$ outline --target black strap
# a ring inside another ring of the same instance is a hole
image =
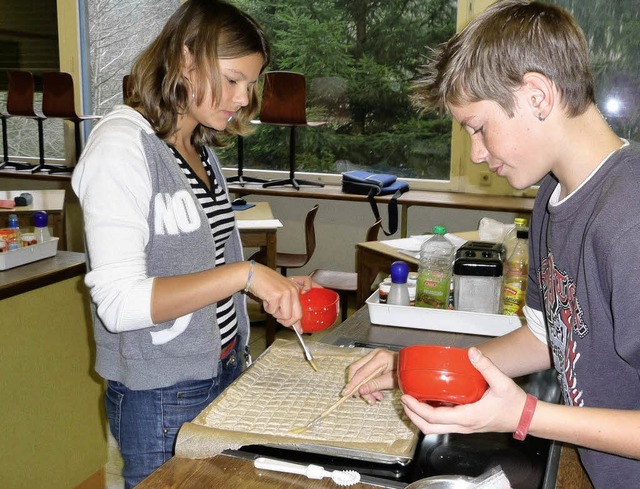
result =
[[[388,236],[395,234],[398,228],[398,207],[397,200],[402,194],[402,190],[397,190],[392,196],[388,204],[389,231],[385,230],[383,225],[382,230],[385,235]],[[376,221],[380,220],[380,215],[375,198],[377,191],[372,188],[367,196]]]

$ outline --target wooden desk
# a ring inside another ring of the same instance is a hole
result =
[[[222,454],[208,459],[194,460],[174,457],[164,464],[138,485],[135,489],[198,489],[212,487],[254,489],[336,489],[336,484],[329,478],[318,480],[310,479],[304,476],[256,469],[251,460]],[[379,486],[363,483],[350,486],[354,489],[372,489]]]
[[[483,210],[499,212],[511,212],[529,215],[533,208],[534,197],[505,196],[439,191],[411,190],[400,196],[397,202],[401,209],[401,217],[400,221],[401,237],[406,237],[408,232],[407,225],[409,208],[413,206],[441,207],[448,208]],[[263,188],[259,185],[253,184],[246,184],[245,186],[235,185],[229,185],[229,192],[239,195],[262,195],[358,202],[368,202],[367,196],[343,193],[340,186],[334,185],[327,185],[321,188],[313,187],[303,187],[298,190],[290,187],[275,187]],[[377,202],[382,205],[388,203],[390,196],[375,197]]]
[[[84,253],[59,251],[55,256],[7,270],[0,271],[0,300],[35,290],[67,279],[86,274],[86,262]]]
[[[266,227],[258,226],[254,228],[248,227],[244,227],[240,221],[259,220],[273,220],[274,218],[270,205],[266,202],[257,202],[253,208],[235,212],[236,219],[238,224],[243,246],[248,247],[258,247],[266,254],[266,265],[275,270],[276,266],[277,238],[277,227]]]
[[[8,227],[8,214],[17,214],[19,222],[21,228],[33,228],[33,214],[37,211],[45,211],[48,215],[48,221],[52,236],[59,237],[58,250],[66,250],[66,235],[64,205],[65,197],[65,190],[56,189],[54,190],[29,190],[7,191],[0,191],[0,199],[5,200],[11,200],[23,193],[30,193],[33,197],[33,201],[32,205],[26,206],[17,206],[13,209],[0,209],[0,227]]]
[[[257,202],[255,206],[249,209],[234,212],[238,223],[240,235],[244,247],[257,247],[266,254],[266,265],[275,270],[276,266],[277,240],[277,227],[268,227],[258,226],[254,228],[243,227],[240,221],[259,220],[273,220],[274,218],[270,205],[266,202]],[[275,339],[277,324],[275,320],[271,315],[267,315],[266,324],[266,342],[267,348]]]
[[[364,242],[356,244],[356,270],[358,277],[358,285],[356,297],[356,307],[359,308],[363,306],[366,300],[371,293],[371,287],[379,273],[389,273],[390,267],[393,262],[399,260],[407,262],[411,271],[417,271],[418,267],[418,260],[390,246],[385,245],[383,241],[374,241],[370,242]],[[467,240],[478,239],[478,235],[477,231],[470,231],[468,232],[454,233],[458,236]]]

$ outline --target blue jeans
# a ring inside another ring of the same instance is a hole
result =
[[[239,376],[243,368],[243,362],[235,349],[219,363],[218,377],[212,379],[195,381],[185,381],[169,387],[149,390],[131,390],[119,382],[108,381],[105,396],[105,404],[111,433],[117,441],[124,462],[123,475],[125,482],[125,489],[130,489],[140,482],[172,456],[178,431],[183,423],[191,421],[229,385]]]

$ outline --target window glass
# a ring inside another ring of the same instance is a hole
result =
[[[147,46],[160,31],[168,18],[180,5],[180,0],[127,0],[93,0],[87,2],[89,29],[89,56],[91,67],[91,88],[94,113],[101,115],[108,113],[115,105],[122,103],[122,79],[129,71],[133,61],[143,48]]]
[[[640,141],[640,48],[637,39],[640,32],[640,2],[636,0],[618,0],[605,2],[598,0],[556,0],[555,3],[564,7],[571,11],[584,31],[589,45],[591,66],[595,79],[597,104],[602,113],[619,136]]]
[[[455,31],[457,2],[449,0],[389,0],[382,2],[367,0],[285,0],[244,0],[237,2],[256,17],[265,28],[273,45],[273,60],[269,69],[304,73],[307,80],[307,120],[328,122],[325,126],[296,128],[296,170],[301,172],[336,173],[351,169],[365,169],[396,174],[405,177],[449,180],[450,174],[451,120],[432,114],[418,114],[409,100],[410,85],[430,48],[448,39]],[[287,170],[289,166],[289,129],[261,124],[244,142],[244,167],[254,169]],[[236,167],[237,154],[234,146],[220,152],[223,165]]]
[[[415,179],[411,188],[423,186],[477,192],[512,193],[509,185],[496,176],[483,171],[483,165],[473,165],[468,158],[468,138],[448,119],[432,114],[417,114],[408,99],[409,87],[430,48],[448,39],[456,30],[492,0],[387,0],[380,2],[365,0],[236,0],[236,4],[252,13],[265,26],[274,47],[274,59],[269,69],[299,71],[306,75],[308,88],[307,119],[327,121],[326,126],[297,129],[296,172],[324,173],[326,179],[347,169],[360,168],[391,172]],[[638,0],[554,0],[574,14],[587,35],[596,83],[598,106],[619,136],[640,140],[640,58],[636,41],[639,22]],[[141,47],[149,43],[181,0],[98,0],[86,2],[91,72],[92,113],[104,114],[122,100],[122,79]],[[245,168],[288,171],[289,152],[287,128],[261,125],[245,141]],[[38,156],[35,121],[14,119],[8,123],[10,154]],[[30,16],[28,32],[34,32],[40,41],[57,32],[56,18],[42,7],[27,9],[20,18]],[[6,15],[17,10],[15,2],[0,0],[4,23],[0,22],[0,41],[8,46],[23,29]],[[238,149],[234,143],[220,152],[224,167],[236,168]],[[47,137],[46,157],[61,157],[61,143]],[[57,53],[46,56],[55,66],[34,66],[34,71],[59,68]],[[14,48],[3,50],[2,66],[10,69]],[[6,99],[6,89],[0,77],[0,98]],[[34,50],[41,55],[49,51],[43,48]],[[54,6],[51,0],[37,0]]]
[[[6,102],[9,71],[18,70],[30,71],[35,75],[35,85],[34,105],[37,111],[41,105],[41,83],[38,77],[42,72],[59,70],[59,50],[56,0],[34,0],[30,2],[19,2],[8,0],[0,0],[0,103],[4,109]],[[7,120],[7,147],[9,157],[18,156],[21,162],[26,157],[36,159],[39,154],[37,124],[35,120],[18,117]],[[48,121],[44,126],[47,136],[45,140],[45,156],[50,157],[59,157],[63,156],[62,145],[62,124],[58,121]]]

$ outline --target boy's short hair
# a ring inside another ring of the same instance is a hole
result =
[[[499,104],[511,118],[514,113],[515,101],[514,92],[521,86],[524,74],[531,72],[541,73],[553,83],[562,96],[561,102],[570,118],[584,113],[590,104],[595,103],[594,84],[589,65],[587,44],[583,32],[570,13],[558,6],[525,0],[499,0],[480,14],[462,30],[435,51],[433,60],[426,66],[423,78],[414,84],[413,99],[416,106],[422,110],[437,109],[444,112],[451,105],[456,106],[488,99]]]

